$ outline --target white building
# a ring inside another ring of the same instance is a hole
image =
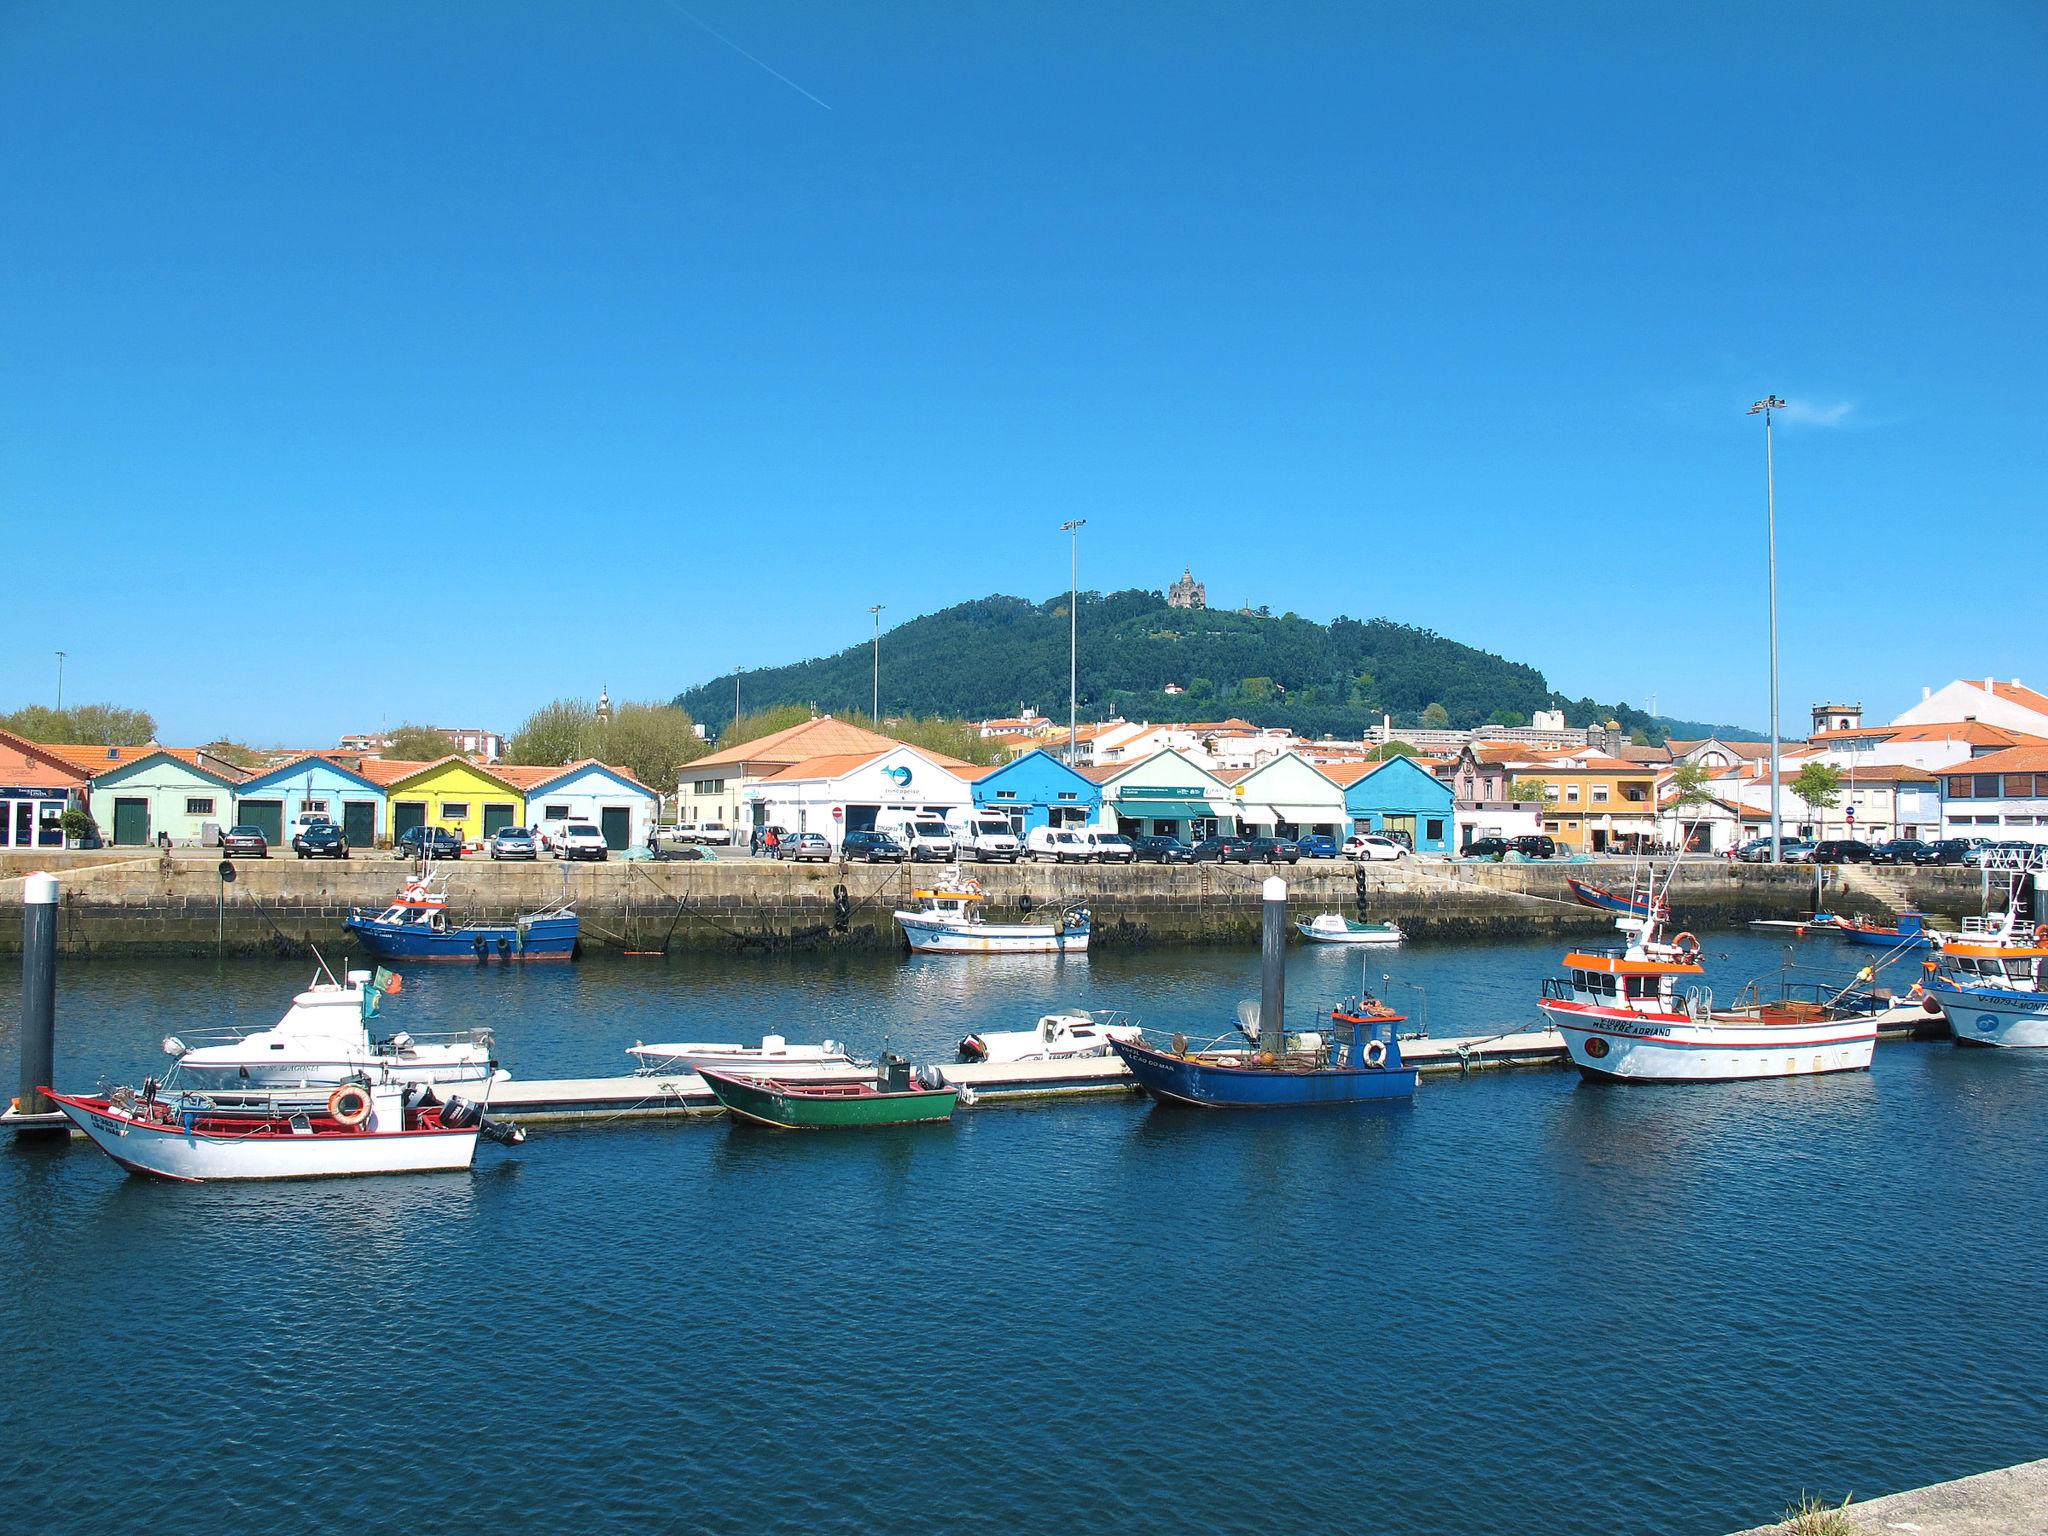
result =
[[[714,821],[727,825],[757,825],[749,819],[759,804],[750,795],[755,784],[800,762],[829,755],[872,754],[899,745],[894,740],[827,715],[719,750],[684,765],[679,776],[677,818],[684,823]]]
[[[896,745],[885,751],[826,755],[791,764],[754,782],[746,789],[741,824],[822,833],[837,847],[849,831],[872,830],[880,813],[890,810],[927,810],[940,815],[973,804],[971,785],[946,759],[906,745]],[[982,772],[959,765],[965,772]]]
[[[1972,760],[1942,777],[1942,836],[2048,843],[2048,745],[2015,748]]]
[[[659,808],[659,794],[621,769],[589,759],[560,768],[498,766],[497,773],[519,786],[525,795],[527,821],[536,828],[555,821],[583,821],[599,828],[610,848],[618,850],[648,845]]]
[[[1938,690],[1924,688],[1921,702],[1898,715],[1891,723],[1896,726],[1942,724],[1976,721],[2048,738],[2048,697],[2024,686],[2018,678],[2005,681],[1987,677],[1953,682]]]

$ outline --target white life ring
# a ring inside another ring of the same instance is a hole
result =
[[[1365,1045],[1363,1055],[1365,1066],[1372,1068],[1383,1067],[1387,1057],[1387,1048],[1384,1041],[1374,1038]]]
[[[350,1083],[339,1086],[330,1094],[327,1104],[329,1115],[339,1124],[350,1127],[361,1125],[367,1121],[372,1111],[371,1095],[359,1085]]]

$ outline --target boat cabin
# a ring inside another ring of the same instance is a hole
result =
[[[911,893],[918,904],[917,915],[943,917],[958,922],[981,922],[981,915],[975,904],[986,901],[986,896],[978,891],[952,890],[918,890]]]
[[[1652,1013],[1677,1012],[1682,1007],[1677,990],[1680,977],[1703,975],[1696,949],[1658,945],[1632,948],[1624,953],[1573,952],[1565,955],[1566,976],[1545,981],[1544,997],[1605,1009]]]

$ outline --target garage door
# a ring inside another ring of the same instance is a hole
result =
[[[352,846],[368,847],[373,843],[375,830],[375,804],[368,801],[350,801],[344,803],[343,816],[343,832],[345,840]]]
[[[423,826],[425,822],[426,807],[424,802],[407,801],[394,803],[392,814],[392,827],[394,840],[410,830]]]
[[[283,802],[279,800],[245,800],[238,803],[237,812],[240,824],[253,826],[260,830],[271,847],[280,847],[283,841]]]
[[[487,839],[500,830],[515,824],[516,807],[511,804],[486,802],[483,809],[483,835]]]
[[[148,842],[148,802],[143,799],[116,799],[114,811],[113,841],[118,845],[140,846]]]
[[[631,809],[624,807],[602,807],[600,813],[602,834],[608,848],[616,851],[626,849],[629,845],[631,829]]]

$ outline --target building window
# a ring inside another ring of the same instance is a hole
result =
[[[1015,791],[1004,790],[995,792],[995,798],[998,800],[1014,800],[1016,795]]]
[[[1440,819],[1428,819],[1425,824],[1425,836],[1428,841],[1441,841],[1444,836],[1444,822]]]
[[[565,820],[570,818],[570,808],[565,802],[545,805],[543,811],[543,819],[550,820]]]
[[[1973,780],[1971,776],[1963,775],[1955,775],[1947,779],[1947,793],[1951,799],[1964,799],[1973,797]]]
[[[457,821],[466,820],[470,813],[470,808],[467,802],[443,802],[441,809],[441,815],[443,819]]]
[[[1606,803],[1611,798],[1607,786],[1597,785],[1592,787],[1591,798],[1594,803]]]
[[[2000,776],[1995,774],[1979,774],[1975,775],[1974,794],[1976,798],[1998,798],[2000,790]]]
[[[2032,798],[2035,793],[2035,776],[2030,773],[2009,773],[2004,775],[2004,792],[2007,798]]]
[[[1059,792],[1057,798],[1063,801],[1072,801],[1077,799],[1077,792],[1066,791],[1064,792]]]
[[[309,814],[328,815],[328,802],[323,798],[308,798],[303,803],[303,811]]]
[[[188,816],[211,816],[215,814],[216,800],[211,797],[187,797],[185,811]]]
[[[722,794],[726,782],[720,778],[696,781],[694,785],[694,793],[702,795]]]
[[[1581,799],[1579,786],[1575,785],[1569,785],[1564,788],[1566,803],[1575,804]]]

